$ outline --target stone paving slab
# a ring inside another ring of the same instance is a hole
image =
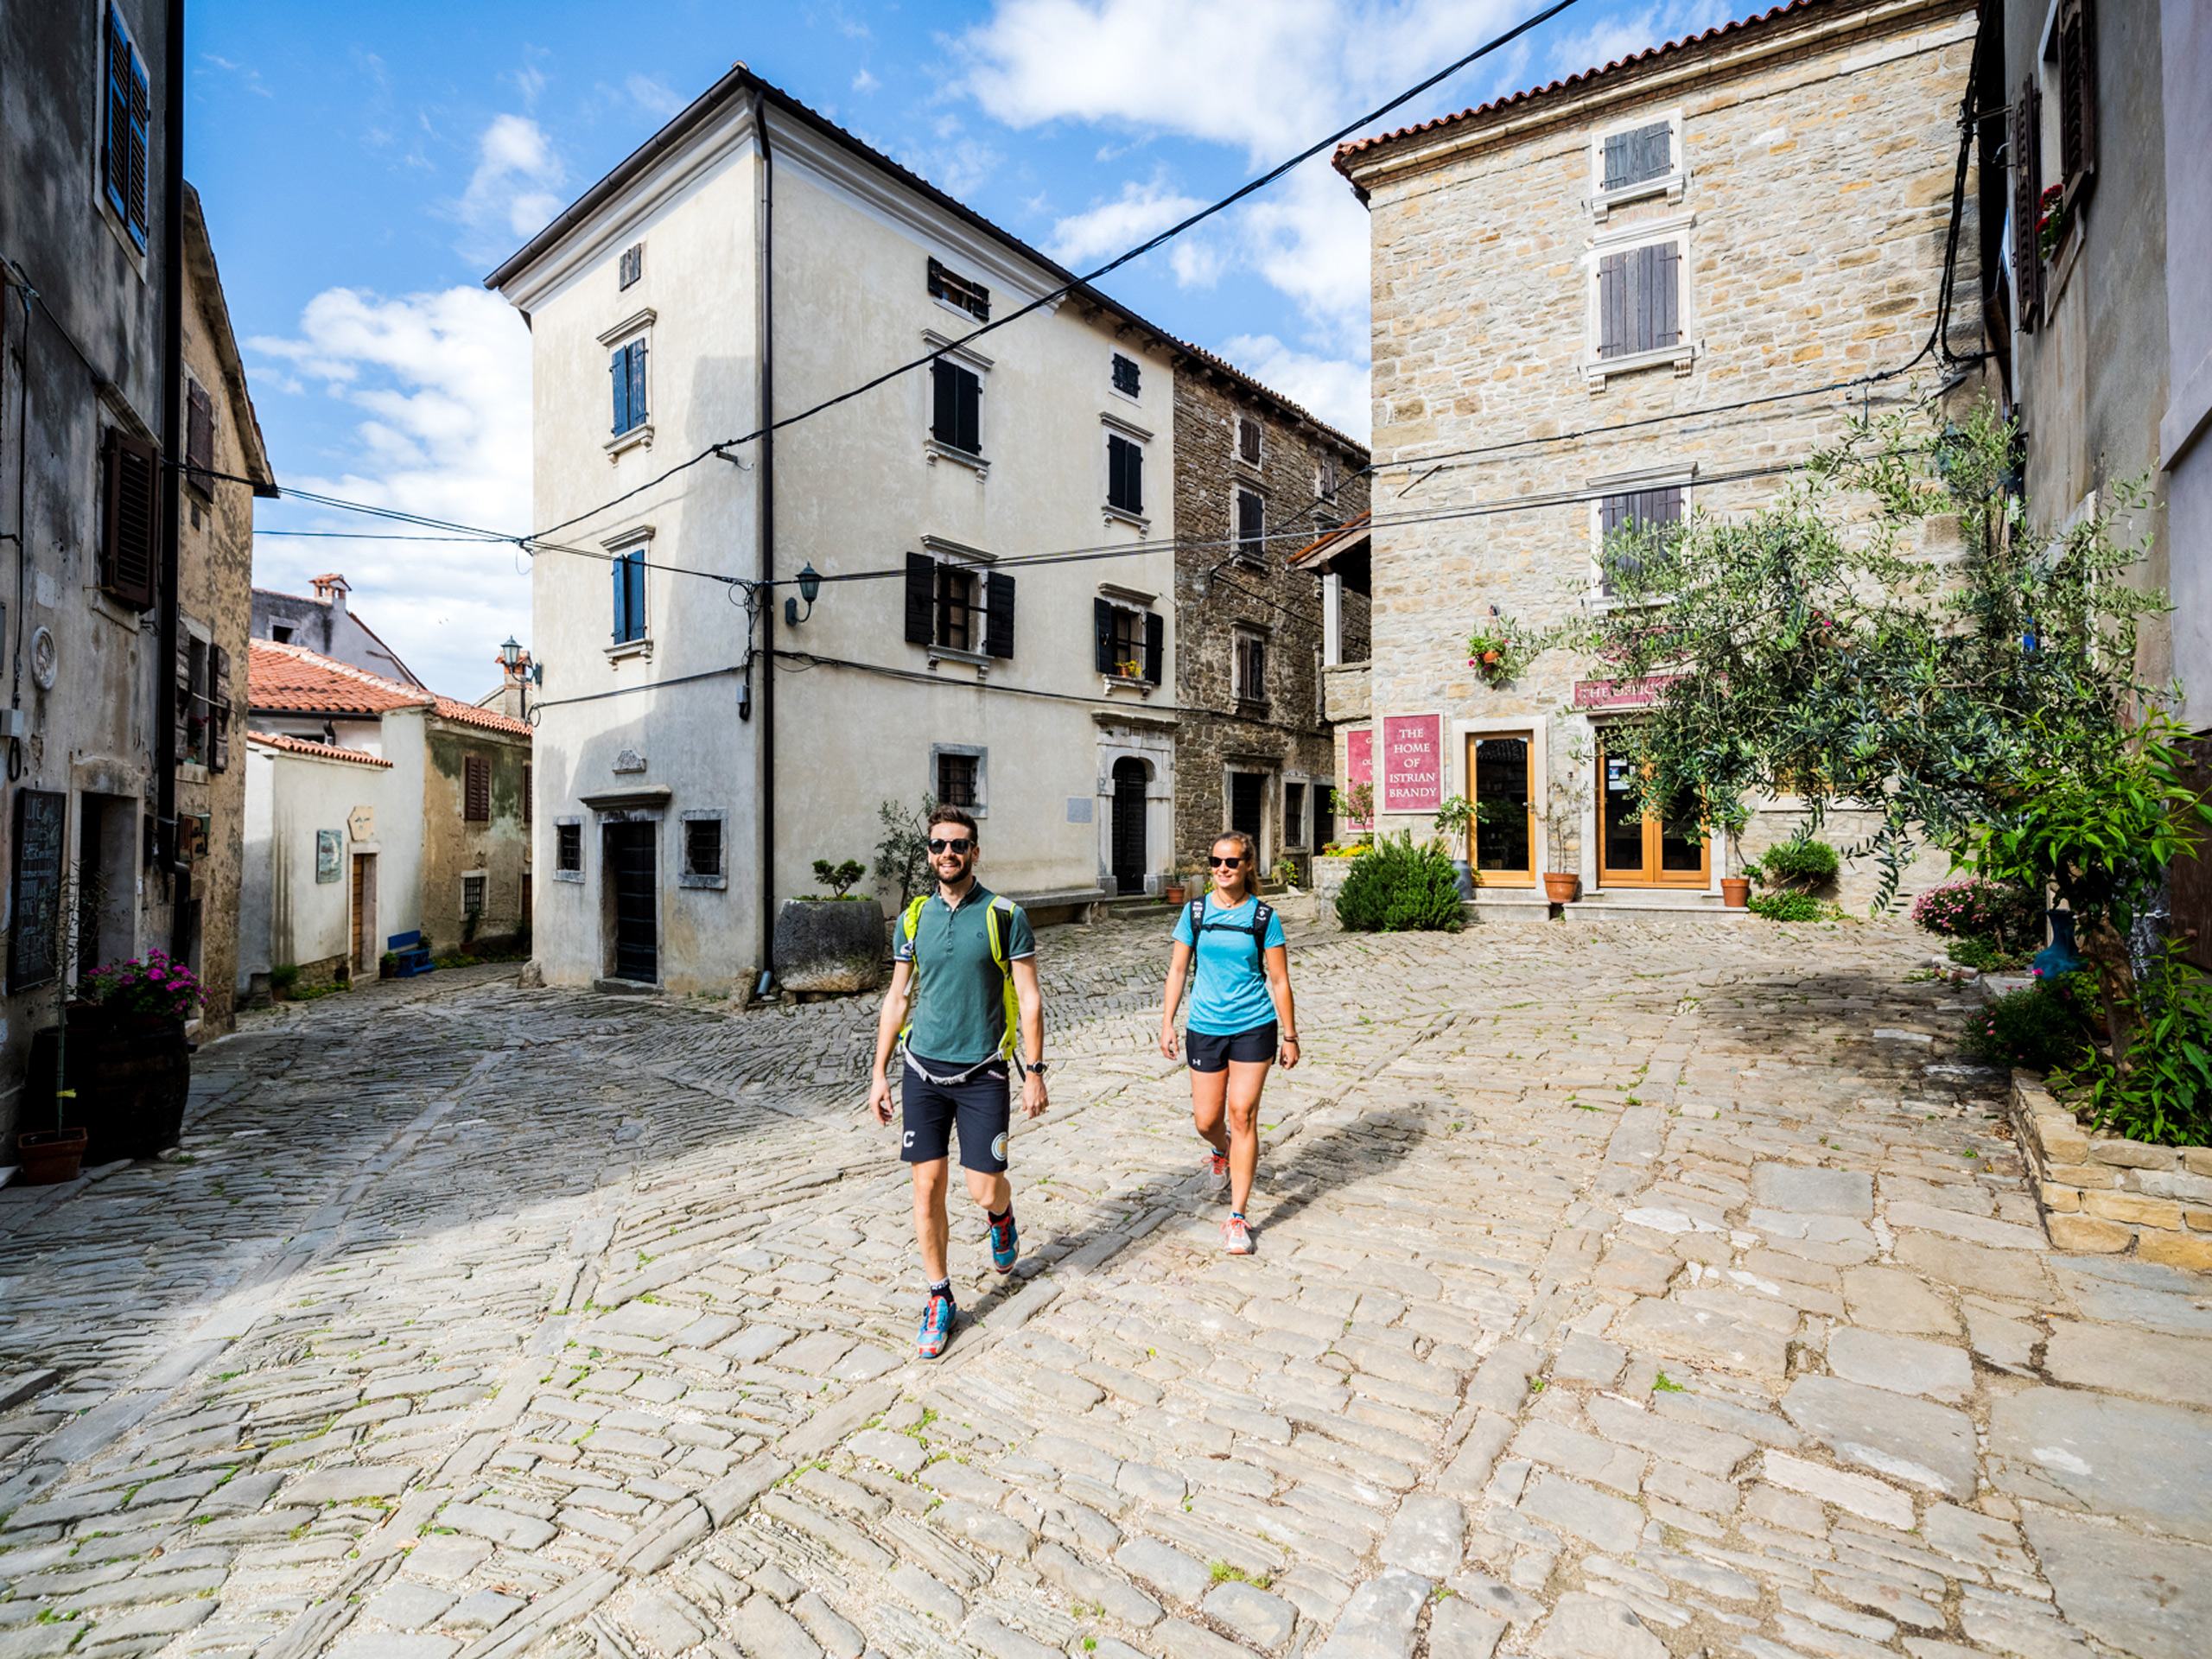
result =
[[[765,1009],[519,989],[511,972],[478,969],[285,1007],[201,1053],[182,1158],[0,1198],[0,1653],[506,1659],[511,1656],[1376,1656],[1803,1659],[2202,1652],[2212,1492],[2212,1285],[2155,1262],[2052,1256],[2000,1114],[2005,1078],[1956,1059],[1957,994],[1910,974],[1922,951],[1886,926],[1482,925],[1457,937],[1346,938],[1287,901],[1308,1064],[1270,1084],[1253,1258],[1224,1258],[1180,1077],[1150,1046],[1164,930],[1156,918],[1044,932],[1055,1106],[1014,1148],[1024,1255],[1001,1281],[972,1217],[954,1226],[962,1330],[943,1361],[909,1359],[918,1303],[902,1166],[861,1107],[874,1009],[860,1001]]]

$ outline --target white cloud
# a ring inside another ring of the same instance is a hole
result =
[[[306,307],[296,337],[252,339],[251,353],[362,410],[347,465],[334,477],[312,476],[276,461],[283,486],[519,535],[531,528],[531,357],[528,334],[518,315],[497,295],[467,287],[390,299],[342,287],[321,293]],[[270,537],[256,543],[255,583],[298,592],[313,573],[339,569],[353,586],[351,604],[434,689],[472,699],[495,683],[490,657],[510,632],[527,642],[531,621],[527,565],[513,548],[445,542],[340,541]],[[303,506],[264,506],[263,520],[290,529],[388,531],[399,536],[436,533]]]
[[[863,93],[872,92],[879,88],[880,82],[863,67],[855,75],[851,83],[852,90]]]
[[[1093,265],[1148,238],[1198,211],[1204,204],[1194,199],[1173,193],[1157,178],[1151,184],[1125,183],[1119,198],[1057,222],[1046,251],[1062,263],[1076,269]]]
[[[1366,442],[1370,431],[1371,410],[1368,365],[1363,357],[1358,360],[1332,359],[1292,348],[1273,335],[1231,337],[1218,347],[1220,356],[1352,437]]]
[[[684,107],[685,99],[659,80],[640,73],[630,75],[625,83],[625,90],[635,103],[648,114],[664,121]]]
[[[540,229],[563,204],[556,191],[566,174],[539,124],[525,117],[503,113],[493,119],[479,139],[479,161],[465,193],[448,213],[478,236],[492,238],[491,245],[503,247],[509,238],[525,238]]]

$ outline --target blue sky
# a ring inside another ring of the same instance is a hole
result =
[[[529,529],[529,363],[521,321],[480,283],[490,268],[738,60],[1037,246],[1085,270],[1230,190],[1540,8],[1526,0],[981,0],[976,3],[577,3],[499,0],[334,6],[259,0],[204,0],[190,10],[188,172],[201,193],[263,429],[282,483],[501,530]],[[1116,274],[1107,287],[1165,328],[1217,351],[1358,436],[1365,435],[1368,318],[1365,214],[1319,159],[1183,241]],[[257,543],[256,583],[298,592],[316,571],[343,570],[358,610],[438,690],[472,697],[491,686],[498,641],[531,639],[526,563],[518,553],[447,543],[316,539],[269,534]],[[1585,1],[1389,119],[1393,127],[1555,78],[1754,10],[1739,0]],[[360,521],[290,502],[261,506],[264,531],[360,529]]]

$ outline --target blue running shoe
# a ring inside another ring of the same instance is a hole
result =
[[[1019,1249],[1019,1236],[1012,1208],[1001,1218],[992,1218],[989,1226],[990,1246],[994,1267],[1001,1274],[1011,1272],[1016,1262]]]
[[[920,1323],[918,1349],[918,1357],[932,1359],[941,1355],[950,1342],[957,1314],[957,1307],[950,1294],[932,1294]]]

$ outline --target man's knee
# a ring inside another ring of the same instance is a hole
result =
[[[926,1198],[944,1192],[948,1184],[949,1160],[938,1160],[927,1162],[918,1162],[910,1166],[913,1190],[918,1198]]]

